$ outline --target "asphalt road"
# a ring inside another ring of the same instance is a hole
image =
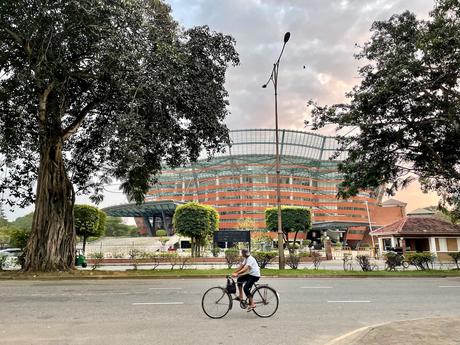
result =
[[[262,279],[280,293],[280,309],[271,319],[262,319],[235,306],[225,318],[218,320],[208,319],[201,309],[201,298],[204,291],[211,286],[225,284],[224,279],[111,280],[51,281],[0,281],[0,344],[57,344],[125,345],[134,344],[295,344],[323,344],[340,335],[361,327],[389,321],[442,316],[460,316],[460,278],[430,279],[375,279],[371,278],[349,279]]]

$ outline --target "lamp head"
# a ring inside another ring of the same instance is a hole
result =
[[[286,32],[284,36],[284,43],[287,43],[289,41],[290,37],[290,32]]]
[[[263,84],[262,87],[262,88],[266,88],[267,86],[267,84]]]

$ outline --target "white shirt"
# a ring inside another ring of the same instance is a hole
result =
[[[260,269],[258,264],[254,257],[250,256],[246,258],[245,258],[243,262],[243,265],[248,265],[250,269],[248,273],[249,275],[257,277],[260,277]]]

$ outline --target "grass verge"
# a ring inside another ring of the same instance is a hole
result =
[[[181,270],[177,269],[173,270],[138,270],[116,271],[106,271],[100,270],[90,271],[76,270],[68,272],[38,273],[26,273],[14,271],[0,271],[0,280],[61,279],[125,279],[136,278],[184,278],[217,277],[224,277],[232,272],[232,270],[226,269],[185,269]],[[266,277],[297,277],[301,278],[330,277],[406,277],[410,278],[415,277],[460,277],[460,270],[454,270],[400,271],[393,272],[381,271],[370,272],[354,271],[330,270],[318,270],[302,269],[294,270],[262,269],[262,275]]]

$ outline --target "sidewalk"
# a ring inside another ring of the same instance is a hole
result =
[[[368,327],[362,328],[341,336],[330,342],[326,345],[428,345],[460,345],[460,317],[450,318],[432,318],[394,322]]]

